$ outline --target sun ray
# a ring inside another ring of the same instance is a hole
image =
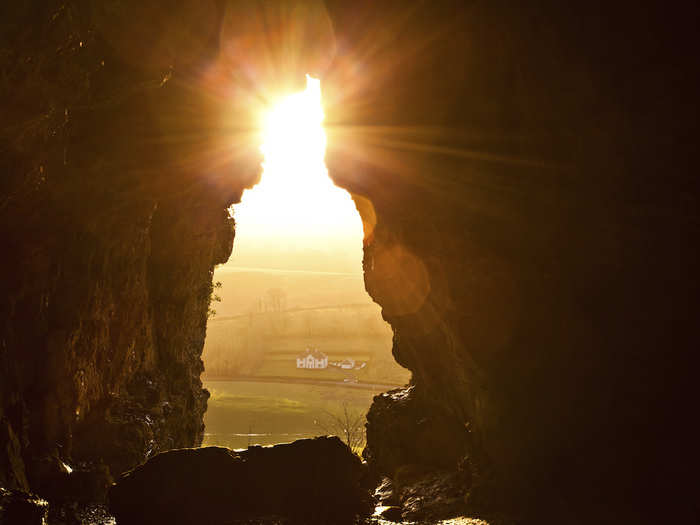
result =
[[[297,250],[341,249],[349,252],[351,246],[355,246],[356,268],[361,269],[362,223],[351,197],[348,192],[334,185],[329,178],[325,164],[326,136],[322,125],[324,117],[320,81],[308,76],[306,90],[280,99],[262,118],[263,138],[261,149],[264,156],[262,177],[258,185],[244,193],[241,203],[233,206],[237,225],[236,245],[231,263],[235,264],[235,252],[262,243],[280,243]]]

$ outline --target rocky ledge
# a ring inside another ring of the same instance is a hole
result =
[[[254,446],[240,452],[220,447],[172,450],[155,456],[142,465],[122,475],[109,492],[110,509],[120,525],[140,525],[205,523],[211,525],[230,523],[237,520],[282,518],[292,523],[354,523],[358,517],[368,515],[371,510],[370,494],[365,486],[366,472],[360,459],[336,437],[317,437],[269,447]]]
[[[48,502],[28,492],[17,490],[11,490],[0,487],[0,524],[31,525],[40,525],[45,523],[48,515]]]

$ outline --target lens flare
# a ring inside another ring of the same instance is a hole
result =
[[[266,158],[263,164],[264,175],[272,184],[289,186],[314,184],[316,178],[325,178],[324,154],[325,156],[326,139],[322,124],[324,116],[321,102],[320,81],[307,76],[307,87],[305,91],[291,95],[284,99],[264,116],[264,141],[260,149]]]
[[[242,252],[253,243],[278,242],[297,250],[325,248],[351,250],[361,253],[362,239],[362,224],[352,199],[346,191],[334,185],[329,178],[324,161],[326,137],[322,124],[324,116],[321,100],[321,88],[319,80],[307,76],[307,86],[305,91],[287,96],[279,101],[262,117],[263,133],[262,152],[264,156],[262,178],[258,185],[244,193],[241,203],[234,207],[237,229],[235,251],[231,262],[235,265],[235,252]]]

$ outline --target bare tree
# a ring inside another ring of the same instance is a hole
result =
[[[284,310],[286,306],[286,292],[279,288],[273,288],[267,290],[266,295],[266,304],[268,307],[269,311],[276,312],[280,312]]]
[[[364,424],[365,418],[364,412],[351,408],[347,401],[343,401],[341,410],[333,411],[324,410],[324,416],[315,422],[318,427],[326,434],[338,436],[345,442],[352,451],[359,454],[364,446],[366,441]]]

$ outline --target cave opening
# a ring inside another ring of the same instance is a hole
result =
[[[229,209],[236,223],[235,245],[229,261],[215,269],[215,285],[203,354],[205,370],[202,381],[211,394],[205,420],[204,445],[223,445],[237,450],[255,444],[268,445],[321,434],[337,434],[358,453],[364,445],[364,417],[375,394],[408,382],[411,373],[397,364],[391,354],[393,332],[364,288],[362,264],[363,224],[350,194],[330,181],[324,160],[326,142],[320,80],[307,76],[306,90],[276,99],[261,117],[262,177],[257,185],[243,194],[242,201]]]

